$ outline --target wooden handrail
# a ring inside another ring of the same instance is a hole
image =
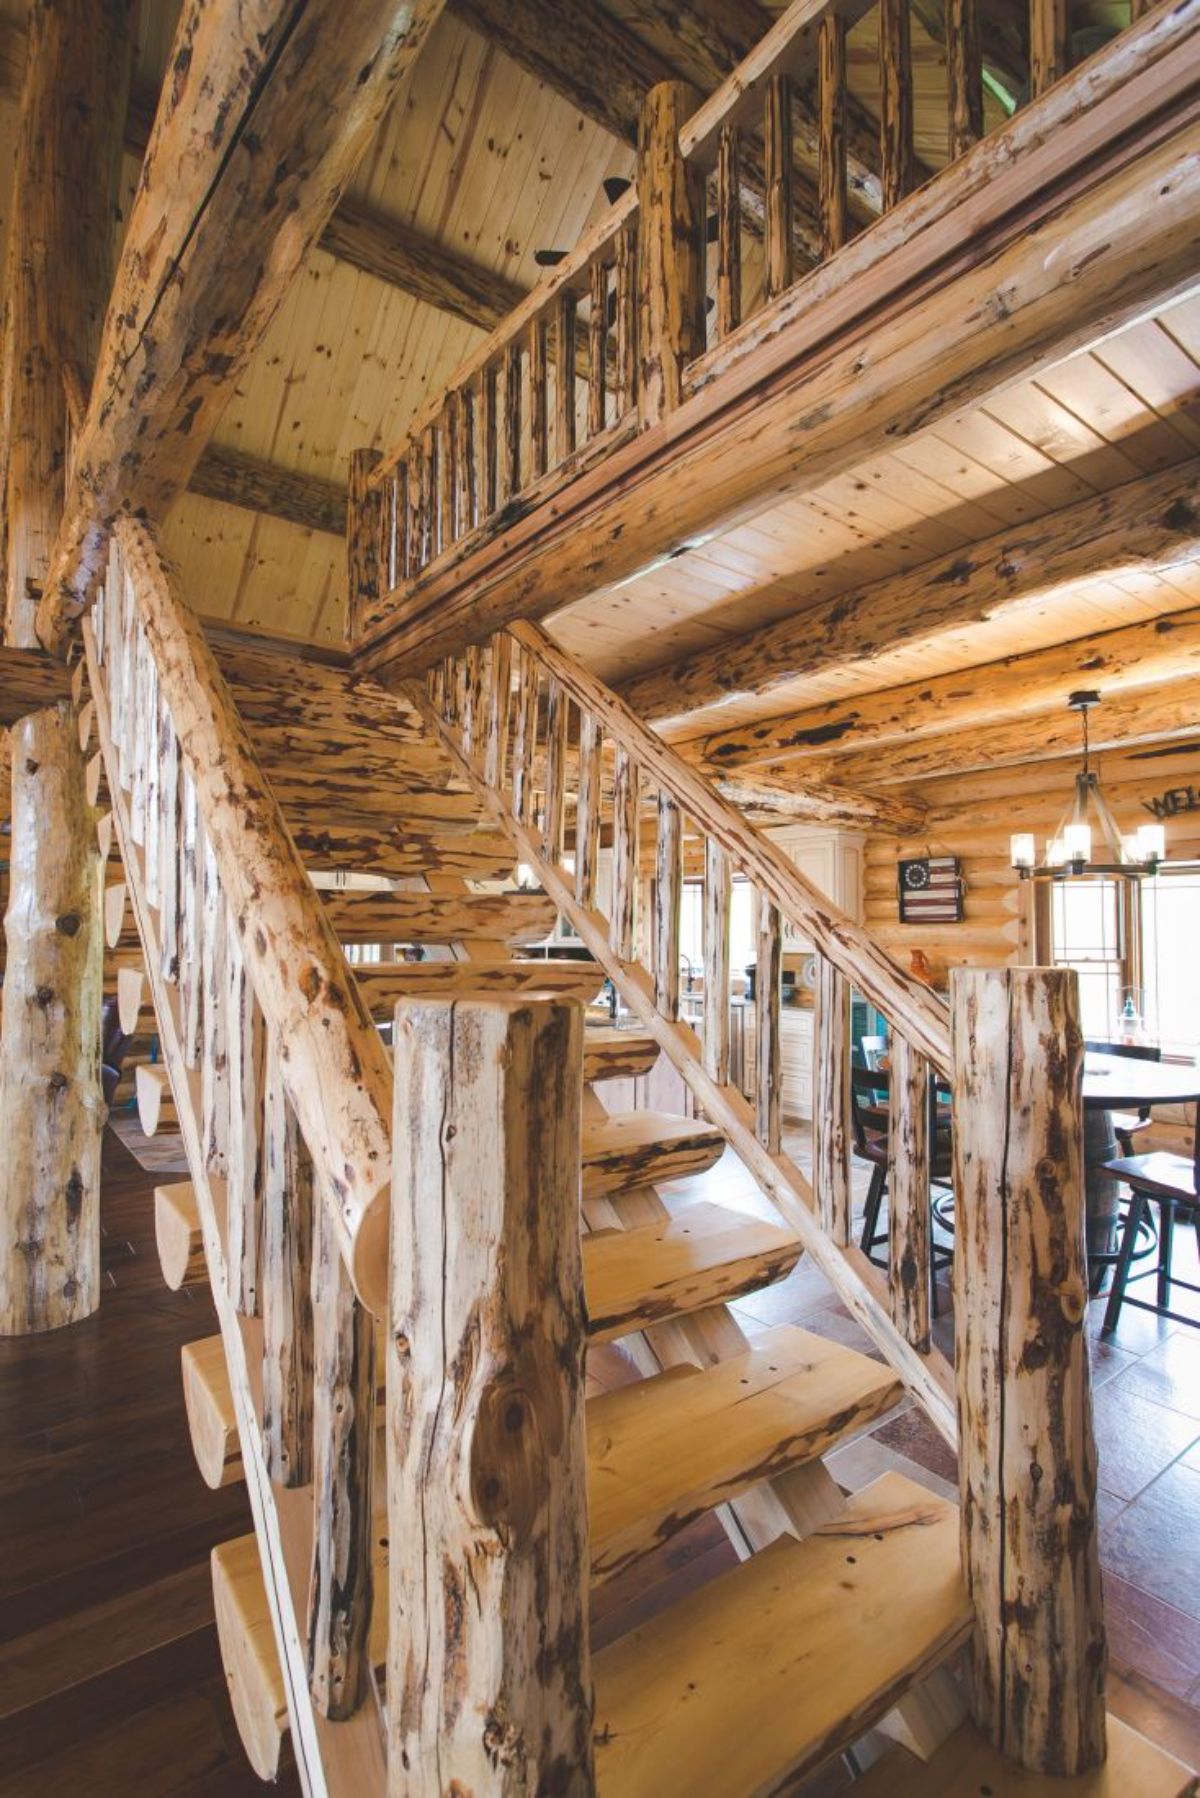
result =
[[[511,627],[513,639],[536,656],[565,689],[608,730],[732,858],[737,869],[768,894],[786,920],[808,932],[819,951],[927,1057],[941,1074],[950,1070],[949,1014],[946,1003],[904,971],[871,937],[805,878],[783,852],[714,790],[708,779],[639,719],[620,698],[558,646],[541,627],[524,621]]]
[[[245,965],[268,1027],[286,1047],[283,1080],[359,1296],[378,1315],[386,1307],[387,1225],[390,1172],[391,1073],[384,1047],[347,969],[344,954],[300,858],[209,645],[150,526],[126,516],[115,527],[116,541],[132,582],[138,610],[157,672],[158,686],[175,729],[228,906],[236,919]]]

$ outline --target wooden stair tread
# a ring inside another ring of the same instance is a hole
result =
[[[204,1482],[214,1491],[244,1478],[235,1411],[222,1338],[220,1333],[182,1346],[181,1363],[185,1407],[194,1454]]]
[[[469,994],[474,997],[500,997],[538,994],[589,1002],[604,980],[603,972],[594,964],[560,960],[549,962],[533,959],[494,963],[453,961],[356,965],[352,969],[365,1001],[375,1016],[389,1012],[400,998],[443,997]]]
[[[588,1083],[615,1078],[634,1078],[648,1073],[656,1063],[660,1052],[657,1042],[651,1035],[642,1031],[611,1026],[589,1025],[584,1034],[584,1080]]]
[[[460,940],[483,939],[513,945],[539,943],[551,935],[558,914],[553,900],[545,893],[519,891],[496,893],[469,891],[459,894],[325,890],[320,894],[331,923],[343,943],[427,943],[446,944]]]
[[[719,1160],[726,1146],[723,1132],[705,1121],[642,1109],[584,1123],[583,1134],[583,1193],[585,1200],[628,1188],[704,1172]]]
[[[193,1184],[187,1181],[154,1188],[156,1244],[165,1283],[172,1290],[206,1282],[208,1277],[199,1211]]]
[[[846,1513],[800,1543],[788,1535],[605,1649],[594,1658],[597,1790],[607,1798],[660,1798],[664,1792],[687,1792],[691,1798],[741,1798],[777,1790],[784,1780],[815,1768],[885,1715],[914,1683],[940,1664],[969,1634],[973,1616],[960,1573],[958,1508],[897,1474],[888,1474],[849,1500]]]
[[[677,1217],[628,1230],[600,1230],[583,1238],[584,1282],[592,1341],[605,1341],[742,1294],[779,1278],[794,1266],[802,1249],[798,1239],[785,1227],[705,1201],[687,1206]]]
[[[250,1534],[218,1544],[211,1552],[214,1609],[221,1655],[238,1733],[253,1770],[263,1781],[274,1781],[278,1772],[281,1742],[289,1724],[284,1686],[262,1572],[256,1535]]]
[[[994,1798],[1180,1798],[1197,1790],[1193,1773],[1181,1762],[1109,1713],[1107,1720],[1108,1758],[1102,1767],[1068,1778],[1029,1772],[998,1753],[969,1722],[961,1726],[926,1763],[898,1748],[875,1764],[854,1789],[857,1798],[969,1798],[987,1792]]]
[[[862,1354],[791,1325],[781,1325],[757,1337],[747,1352],[681,1379],[672,1371],[596,1397],[587,1403],[588,1485],[593,1579],[612,1577],[714,1506],[733,1500],[753,1485],[825,1454],[842,1438],[902,1399],[904,1386],[891,1370]]]

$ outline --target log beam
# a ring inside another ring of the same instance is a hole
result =
[[[13,726],[26,714],[69,702],[71,698],[71,674],[66,665],[39,649],[0,645],[0,728]]]
[[[924,816],[922,806],[904,797],[873,794],[799,779],[790,783],[785,779],[776,781],[717,778],[714,783],[719,794],[755,817],[769,823],[784,818],[851,829],[890,830],[919,830]]]
[[[72,618],[83,610],[102,568],[108,530],[135,493],[139,509],[157,518],[188,482],[236,383],[308,250],[317,239],[440,8],[441,0],[370,0],[349,13],[333,1],[276,0],[256,10],[190,0],[180,19],[173,55],[174,79],[163,89],[114,285],[91,400],[77,438],[70,485],[40,611],[39,636],[49,648],[61,642]]]
[[[346,533],[347,489],[340,483],[286,468],[224,445],[209,444],[187,481],[187,489],[194,495],[285,520],[310,530],[339,537]]]
[[[3,1020],[0,1030],[0,1131],[6,1144],[0,1170],[0,1336],[52,1330],[90,1315],[100,1299],[99,1192],[104,1102],[99,1078],[103,948],[99,865],[78,720],[69,696],[22,718],[11,736],[11,826]],[[37,649],[36,615],[60,522],[69,429],[67,391],[86,387],[109,286],[124,114],[132,59],[131,0],[36,0],[30,11],[26,66],[11,199],[0,442],[4,444],[5,636],[14,652]]]
[[[764,499],[807,490],[1022,379],[1193,286],[1195,279],[1197,197],[1200,181],[1189,120],[1197,83],[1196,18],[1157,9],[961,160],[711,351],[689,378],[690,395],[669,420],[642,433],[519,520],[504,520],[455,568],[427,572],[373,629],[357,664],[413,674],[516,617],[543,616],[595,590],[599,568],[607,585],[634,577],[654,562],[760,512]],[[1119,134],[1126,122],[1137,141],[1135,153]]]
[[[715,767],[751,767],[760,763],[786,763],[801,772],[807,759],[827,757],[832,752],[887,749],[912,739],[958,732],[1064,705],[1072,691],[1082,686],[1097,688],[1107,700],[1116,690],[1128,694],[1200,674],[1200,607],[1163,615],[1045,649],[1028,652],[918,682],[859,695],[847,701],[809,707],[704,738],[702,757]]]
[[[1172,567],[1200,555],[1200,457],[1175,468],[1143,477],[933,559],[912,570],[825,596],[778,621],[627,681],[619,690],[636,712],[659,723],[730,700],[764,694],[833,665],[868,664],[902,644],[928,641],[946,631],[997,616],[1007,607],[1080,580]]]
[[[390,1556],[391,1616],[406,1625],[389,1631],[389,1794],[394,1798],[439,1790],[517,1795],[552,1790],[569,1798],[593,1791],[587,1600],[589,1570],[584,1415],[585,1322],[579,1212],[583,1028],[579,1008],[555,1003],[403,1003],[396,1013],[396,1154],[392,1209],[392,1308],[387,1371],[389,1536],[411,1550]]]
[[[1083,1052],[1076,973],[1066,969],[956,970],[951,974],[956,1238],[954,1268],[963,1566],[975,1610],[973,1705],[976,1721],[998,1748],[1037,1773],[1072,1776],[1099,1765],[1105,1753],[1105,1649],[1096,1510],[1096,1457],[1085,1327],[1089,1292],[1085,1250],[1082,1086]]]

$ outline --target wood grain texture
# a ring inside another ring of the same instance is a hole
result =
[[[610,1193],[702,1173],[720,1159],[725,1147],[722,1132],[698,1119],[687,1119],[652,1110],[640,1109],[626,1113],[615,1113],[601,1120],[589,1121],[582,1130],[583,1194],[585,1201]]]
[[[910,1047],[903,1037],[895,1033],[890,1037],[888,1209],[889,1251],[889,1280],[894,1320],[911,1345],[923,1353],[930,1343],[931,1262],[930,1172],[931,1166],[929,1066],[924,1057]]]
[[[279,1048],[273,1036],[269,1041],[264,1083],[264,1168],[261,1291],[263,1330],[262,1424],[264,1460],[271,1479],[281,1486],[304,1486],[312,1479],[314,1418],[314,1334],[312,1300],[314,1210],[318,1202],[312,1162],[287,1101],[278,1064]]]
[[[664,82],[651,89],[644,102],[639,124],[637,181],[639,218],[638,289],[639,360],[638,403],[642,426],[655,424],[677,408],[682,400],[684,367],[702,350],[705,341],[703,248],[705,208],[703,179],[698,169],[684,160],[679,148],[679,130],[693,108],[695,95],[684,83]]]
[[[756,940],[755,1029],[756,1035],[755,1074],[756,1128],[759,1140],[770,1153],[778,1153],[782,1142],[782,1069],[780,1017],[782,961],[782,920],[778,909],[765,894],[759,893],[757,899]]]
[[[6,644],[0,647],[0,726],[10,727],[26,714],[58,705],[71,700],[71,675],[65,664],[38,648],[22,648]]]
[[[851,1050],[850,1021],[851,983],[823,955],[818,961],[813,1050],[814,1087],[813,1098],[814,1154],[813,1178],[819,1217],[833,1241],[845,1247],[850,1241],[852,1224],[850,1078]]]
[[[1071,1775],[1100,1764],[1105,1752],[1104,1682],[1106,1653],[1098,1553],[1095,1444],[1085,1330],[1088,1290],[1083,1228],[1082,1101],[1083,1041],[1079,1023],[1077,975],[1068,969],[956,970],[951,979],[954,1059],[955,1304],[964,1566],[975,1609],[973,1709],[976,1720],[995,1746],[1037,1772]]]
[[[392,1210],[392,1308],[388,1363],[390,1532],[412,1547],[390,1559],[394,1626],[388,1643],[389,1793],[414,1795],[455,1788],[521,1795],[536,1789],[581,1795],[593,1789],[586,1603],[588,1557],[583,1399],[585,1335],[577,1189],[583,1020],[575,1006],[459,1003],[411,1003],[398,1010],[396,1028],[397,1155]]]

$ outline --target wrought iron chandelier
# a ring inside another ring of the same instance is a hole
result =
[[[1080,715],[1082,730],[1082,766],[1075,778],[1075,793],[1053,836],[1046,843],[1044,861],[1037,862],[1034,833],[1025,832],[1011,834],[1010,863],[1022,878],[1057,880],[1086,875],[1110,875],[1139,880],[1156,873],[1165,856],[1165,829],[1161,823],[1142,823],[1135,834],[1123,838],[1102,791],[1098,772],[1090,764],[1088,713],[1100,702],[1100,693],[1086,689],[1070,694],[1067,707]],[[1110,860],[1092,860],[1094,833],[1089,813],[1097,818],[1101,842],[1107,846]]]

